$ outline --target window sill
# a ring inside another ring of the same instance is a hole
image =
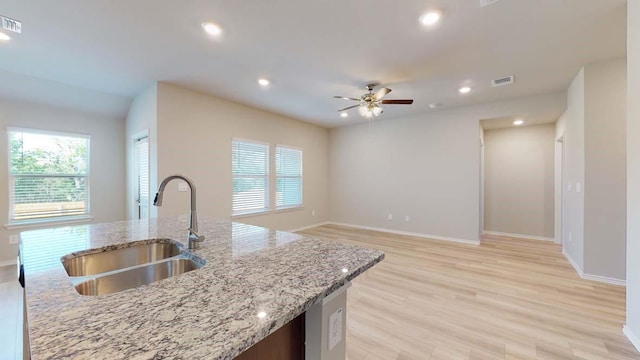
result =
[[[15,230],[37,228],[58,226],[91,222],[94,218],[88,214],[83,216],[78,216],[65,218],[28,221],[5,224],[4,228],[8,230]]]
[[[303,210],[304,208],[303,204],[298,206],[294,206],[277,208],[275,211],[275,213],[286,212],[292,211]]]
[[[236,214],[232,214],[231,217],[232,219],[236,218],[253,217],[251,216],[265,215],[270,214],[272,211],[269,209],[265,210],[264,210],[245,212]]]

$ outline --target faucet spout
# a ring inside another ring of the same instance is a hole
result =
[[[189,241],[189,249],[197,249],[199,246],[199,242],[204,241],[204,236],[198,235],[198,227],[196,205],[196,187],[192,180],[181,175],[171,175],[162,180],[154,199],[154,206],[162,206],[164,189],[169,182],[175,179],[179,179],[184,181],[188,184],[190,191],[190,208],[189,233],[188,239]]]

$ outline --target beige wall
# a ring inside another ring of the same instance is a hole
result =
[[[311,225],[329,220],[328,187],[328,130],[320,127],[161,82],[157,87],[157,170],[158,180],[177,172],[194,180],[198,191],[198,214],[229,219],[232,209],[231,138],[240,138],[303,148],[303,167],[304,209],[237,218],[237,221],[279,229],[288,230]],[[163,205],[158,211],[159,216],[186,214],[188,210],[188,193],[177,193],[177,183],[171,183],[167,188]],[[312,215],[314,209],[317,215]]]
[[[485,184],[484,230],[549,238],[554,238],[554,147],[555,125],[549,124],[536,126],[516,127],[484,131],[485,157]]]
[[[480,230],[480,155],[479,120],[552,109],[561,111],[566,106],[564,93],[560,93],[422,114],[403,118],[376,121],[372,130],[366,124],[331,129],[330,160],[331,220],[336,222],[478,242]],[[393,220],[386,220],[389,213],[393,214]],[[404,221],[407,215],[411,221]]]
[[[0,218],[3,224],[8,223],[8,201],[7,126],[20,127],[65,132],[87,134],[91,135],[90,164],[90,211],[95,223],[125,220],[125,169],[123,165],[125,157],[124,142],[124,119],[109,117],[33,103],[0,99],[0,190]],[[18,245],[9,245],[9,235],[21,230],[8,231],[0,225],[0,262],[16,260]]]
[[[627,324],[626,331],[630,338],[634,338],[636,347],[640,350],[640,140],[640,9],[640,0],[629,0],[628,4],[627,63],[627,178],[627,302]]]
[[[584,198],[584,273],[616,279],[625,279],[626,233],[626,58],[589,64],[585,66],[585,173]]]

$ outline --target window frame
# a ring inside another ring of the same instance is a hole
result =
[[[231,217],[237,217],[250,216],[262,214],[267,214],[273,211],[271,204],[272,199],[271,190],[271,180],[273,163],[271,157],[271,144],[266,142],[234,137],[231,141],[231,172],[232,182],[231,205]],[[240,176],[236,176],[233,171],[233,157],[234,143],[237,142],[265,146],[266,148],[266,175]],[[236,211],[233,207],[233,181],[237,178],[250,178],[265,179],[265,187],[264,191],[265,203],[265,208],[261,209],[242,210]]]
[[[8,189],[7,224],[3,227],[10,229],[28,228],[47,224],[80,222],[92,220],[91,209],[91,135],[82,133],[77,133],[56,131],[19,127],[8,126],[6,131],[7,149],[7,181]],[[72,174],[39,174],[27,175],[21,174],[17,175],[12,173],[11,150],[10,134],[15,132],[42,135],[68,137],[87,140],[87,152],[86,175]],[[35,219],[16,220],[12,218],[15,211],[15,205],[14,201],[15,197],[14,190],[15,179],[19,177],[26,177],[46,178],[67,177],[76,177],[85,179],[87,199],[84,213],[75,215],[59,215]]]
[[[274,156],[274,169],[275,167],[274,176],[274,204],[273,204],[275,211],[282,211],[295,210],[304,208],[304,150],[301,148],[293,146],[281,144],[275,144],[273,158]],[[295,150],[300,152],[300,176],[278,176],[277,171],[275,158],[277,153],[278,148],[282,148],[291,150]],[[280,178],[300,178],[300,204],[283,206],[277,206],[277,183]]]

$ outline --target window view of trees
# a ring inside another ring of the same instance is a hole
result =
[[[10,214],[11,220],[15,221],[84,214],[88,213],[88,163],[89,139],[84,137],[76,137],[18,131],[9,131],[10,151],[10,177],[12,193]]]

